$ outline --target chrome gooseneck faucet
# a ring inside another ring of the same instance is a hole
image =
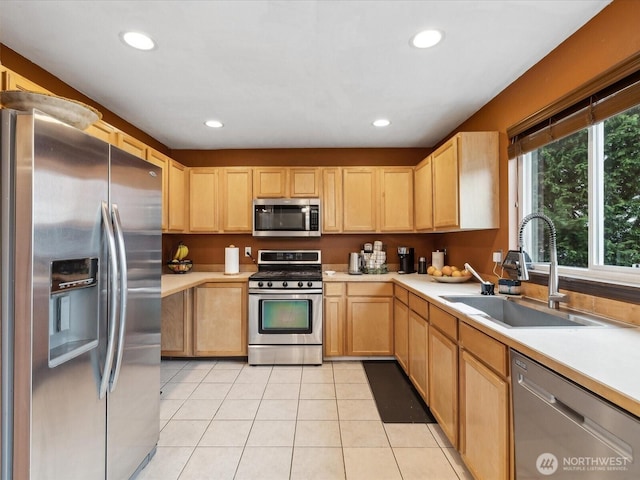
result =
[[[550,263],[548,283],[548,304],[549,308],[558,309],[560,302],[567,301],[566,295],[559,293],[558,288],[559,281],[558,276],[557,248],[556,243],[556,229],[551,219],[547,216],[541,213],[532,213],[523,218],[519,228],[518,245],[519,251],[518,270],[518,278],[525,281],[529,279],[529,275],[526,265],[524,250],[523,231],[528,222],[535,218],[543,220],[547,225],[549,229],[550,257]]]

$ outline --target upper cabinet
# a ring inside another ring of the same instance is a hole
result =
[[[148,148],[146,144],[135,138],[121,132],[117,132],[116,137],[116,145],[123,150],[133,155],[143,159],[147,158],[146,152]]]
[[[240,167],[222,168],[221,180],[221,195],[220,206],[222,210],[222,223],[223,231],[230,233],[251,233],[253,229],[252,212],[252,169]]]
[[[377,203],[378,196],[377,169],[373,167],[346,167],[342,169],[343,189],[343,232],[375,232],[377,225]]]
[[[316,198],[320,196],[320,183],[321,169],[312,167],[253,167],[253,198]]]
[[[168,231],[173,232],[183,232],[187,230],[187,223],[186,200],[187,194],[187,170],[185,166],[173,160],[169,159],[168,174],[168,209],[169,213],[168,220]]]
[[[413,191],[414,185],[413,168],[409,167],[384,167],[379,169],[378,175],[380,183],[380,231],[385,232],[410,232],[414,230],[414,199]]]
[[[288,196],[287,179],[287,169],[283,167],[257,167],[253,169],[253,193],[255,198],[280,198]]]
[[[215,168],[201,167],[201,168],[189,168],[189,231],[198,233],[201,232],[218,232],[220,228],[219,219],[219,171]]]
[[[40,93],[51,94],[51,92],[24,77],[9,70],[5,69],[2,73],[3,78],[2,85],[3,90],[19,90]]]
[[[322,169],[322,204],[321,206],[323,219],[322,224],[322,233],[338,233],[342,231],[342,173],[340,167],[333,167]]]
[[[499,228],[499,177],[498,132],[461,132],[454,136],[416,166],[414,170],[415,182],[414,198],[415,218],[415,229],[422,232],[435,231],[455,231]]]

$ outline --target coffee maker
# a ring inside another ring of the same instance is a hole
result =
[[[401,274],[408,274],[416,272],[414,266],[415,264],[414,251],[414,247],[398,247],[398,253],[399,261],[400,265],[398,273]]]

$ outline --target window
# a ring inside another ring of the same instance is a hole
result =
[[[571,273],[584,276],[593,276],[640,284],[640,255],[640,104],[519,156],[521,192],[519,218],[533,212],[540,212],[550,217],[556,226],[558,263],[563,274]],[[545,223],[533,220],[523,230],[524,247],[537,269],[546,270],[542,264],[549,261],[548,229]]]

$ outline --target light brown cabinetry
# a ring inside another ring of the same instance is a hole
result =
[[[189,168],[189,232],[216,232],[220,230],[219,219],[219,178],[218,169],[204,167]]]
[[[99,119],[98,121],[89,126],[85,131],[85,132],[110,144],[116,144],[117,141],[115,128],[105,122]]]
[[[343,232],[375,232],[377,227],[377,211],[378,199],[377,170],[374,168],[363,167],[359,168],[354,167],[342,168],[343,194]]]
[[[510,434],[508,364],[508,354],[506,346],[472,327],[460,322],[460,418],[460,441],[459,450],[467,466],[478,480],[507,480],[510,474],[509,443]]]
[[[429,389],[429,406],[438,423],[453,446],[457,448],[458,444],[458,356],[457,333],[457,319],[432,304],[429,308],[430,323],[429,330],[429,367],[428,371]]]
[[[280,198],[288,196],[287,175],[287,169],[283,167],[255,167],[253,170],[253,194],[255,198]]]
[[[32,81],[10,70],[6,69],[2,72],[3,78],[3,90],[19,90],[31,92],[51,94],[51,92]]]
[[[414,185],[413,168],[395,167],[385,167],[379,169],[378,174],[380,182],[380,226],[379,230],[383,232],[409,232],[414,230],[414,196],[413,191]]]
[[[358,356],[383,355],[393,355],[394,350],[393,339],[393,287],[392,283],[374,282],[347,283],[347,355]]]
[[[187,171],[185,166],[173,160],[169,159],[168,168],[168,230],[172,232],[182,232],[187,230],[186,193],[187,195]]]
[[[315,168],[294,167],[289,169],[290,186],[289,195],[293,198],[318,198],[320,195],[320,189],[321,169]]]
[[[432,170],[432,157],[430,156],[421,161],[415,168],[414,175],[414,199],[415,221],[415,229],[418,231],[429,231],[433,229],[433,193]]]
[[[222,231],[229,233],[251,233],[253,228],[252,215],[252,168],[232,167],[220,169],[221,193],[220,206],[222,210]]]
[[[162,173],[162,230],[164,231],[168,230],[170,212],[169,211],[169,178],[168,178],[171,159],[165,155],[151,148],[147,148],[146,155],[147,155],[146,160],[150,163],[160,168]]]
[[[338,356],[344,356],[346,352],[345,338],[346,328],[346,284],[341,282],[326,282],[324,285],[324,308],[323,312],[324,316],[324,353],[325,357]]]
[[[162,307],[161,328],[161,352],[163,356],[189,357],[193,355],[193,349],[192,340],[193,336],[192,329],[192,289],[188,289],[162,298],[161,303]]]
[[[394,284],[394,351],[395,357],[400,365],[407,374],[409,371],[409,310],[408,301],[409,293],[406,289]]]
[[[432,154],[433,216],[434,228],[439,231],[449,231],[499,228],[498,184],[499,180],[498,165],[498,132],[460,132],[450,139]]]
[[[324,168],[322,171],[322,217],[323,215],[322,230],[323,233],[338,233],[342,231],[342,173],[340,168]]]
[[[418,391],[427,404],[428,403],[429,383],[429,346],[428,339],[429,332],[428,321],[428,317],[421,314],[420,309],[410,307],[408,323],[409,329],[409,376]],[[419,303],[410,300],[410,305]],[[420,299],[422,302],[427,303]]]
[[[211,282],[195,288],[194,307],[194,355],[199,356],[247,356],[247,288],[245,283],[215,283]]]
[[[121,132],[117,132],[116,137],[116,146],[125,151],[133,155],[143,159],[147,159],[147,145],[133,137],[132,137]]]

